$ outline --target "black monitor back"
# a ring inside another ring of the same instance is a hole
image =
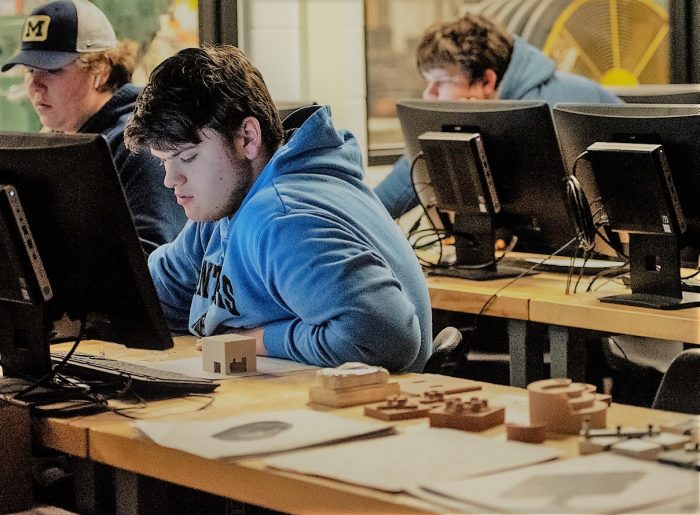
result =
[[[626,103],[661,104],[700,104],[700,84],[645,84],[632,87],[608,87],[607,89],[618,96]]]
[[[50,319],[58,319],[65,313],[76,319],[93,319],[107,324],[109,339],[133,347],[160,349],[172,347],[173,343],[146,264],[146,257],[140,244],[106,140],[101,135],[0,133],[0,184],[14,185],[22,201],[27,220],[54,293],[53,298],[46,302],[45,309]]]
[[[551,111],[546,103],[523,101],[470,101],[450,102],[415,100],[400,100],[397,104],[397,112],[400,120],[409,157],[413,160],[420,152],[419,136],[426,132],[463,132],[480,134],[501,208],[495,224],[511,231],[520,238],[516,250],[546,253],[559,249],[575,236],[565,198],[564,180],[566,173],[553,124]],[[424,167],[423,160],[417,160],[415,167]]]
[[[667,158],[673,181],[687,226],[685,233],[681,235],[680,242],[683,247],[700,248],[700,154],[700,105],[640,105],[623,104],[617,105],[573,104],[563,103],[556,106],[553,112],[556,126],[566,164],[571,169],[578,155],[595,142],[662,144]],[[581,159],[576,172],[590,203],[595,203],[599,197],[599,192],[588,163]]]

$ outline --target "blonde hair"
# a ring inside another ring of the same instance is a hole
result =
[[[139,44],[134,41],[125,39],[118,42],[115,48],[99,52],[94,52],[82,53],[76,62],[80,66],[88,71],[98,73],[102,71],[106,65],[109,69],[109,75],[107,80],[99,87],[100,91],[109,91],[114,92],[130,81],[133,72],[136,66],[136,60]]]

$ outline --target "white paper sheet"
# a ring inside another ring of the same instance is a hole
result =
[[[507,513],[608,513],[627,512],[697,493],[699,475],[695,472],[675,467],[629,458],[607,452],[573,459],[541,464],[482,477],[448,482],[430,482],[422,487],[431,494],[480,506],[484,509]]]
[[[251,372],[243,372],[232,375],[227,375],[204,371],[202,367],[202,356],[196,356],[196,357],[171,360],[139,362],[142,365],[157,369],[184,374],[191,377],[202,378],[217,380],[223,380],[243,377],[263,375],[275,375],[288,373],[301,370],[316,369],[317,367],[289,360],[258,356],[256,360],[257,367],[257,371]]]
[[[281,469],[330,478],[391,492],[406,491],[429,480],[448,480],[473,476],[545,461],[558,457],[559,452],[548,447],[498,440],[451,429],[427,428],[423,430],[379,439],[353,442],[327,447],[296,452],[265,459],[267,465]]]
[[[368,421],[357,421],[311,410],[300,409],[252,414],[207,421],[135,421],[133,425],[158,444],[210,459],[229,457],[242,458],[301,448],[354,437],[374,435],[392,431],[392,426],[383,423]]]

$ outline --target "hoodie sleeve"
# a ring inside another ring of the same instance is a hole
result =
[[[148,259],[148,266],[165,316],[169,327],[173,331],[183,333],[188,332],[190,306],[198,283],[199,271],[203,256],[202,236],[197,224],[189,222],[173,242],[160,246],[151,253]]]
[[[384,366],[393,371],[402,371],[414,362],[420,350],[421,334],[416,309],[383,259],[340,221],[323,219],[307,213],[294,213],[275,218],[263,227],[256,247],[261,277],[273,298],[290,314],[289,318],[268,324],[264,328],[264,345],[269,355],[325,366],[336,366],[349,360]]]
[[[419,204],[412,182],[411,171],[411,164],[408,156],[402,156],[394,165],[388,176],[373,190],[393,218],[398,218]]]

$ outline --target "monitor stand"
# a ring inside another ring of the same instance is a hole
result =
[[[491,216],[487,214],[472,215],[455,213],[454,231],[456,258],[455,262],[448,267],[440,267],[432,268],[429,273],[433,275],[446,276],[481,281],[516,277],[524,273],[526,269],[507,266],[496,262],[495,253],[495,233]]]
[[[630,234],[629,250],[630,254],[630,277],[632,293],[628,294],[609,296],[601,298],[600,302],[629,305],[664,310],[673,310],[700,307],[700,293],[683,292],[680,276],[680,255],[678,237],[671,235],[652,235]]]

